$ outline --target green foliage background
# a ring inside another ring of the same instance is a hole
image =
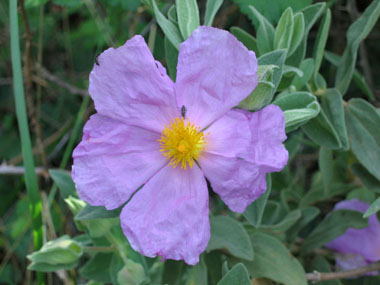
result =
[[[0,161],[0,216],[0,283],[15,284],[47,283],[183,284],[307,284],[306,272],[325,272],[336,271],[333,252],[323,248],[324,244],[345,232],[348,227],[362,228],[368,225],[367,217],[380,209],[380,86],[379,28],[380,0],[367,1],[257,0],[158,1],[150,0],[31,0],[19,1],[0,1]],[[165,65],[171,77],[175,81],[178,47],[198,25],[209,25],[228,30],[257,55],[259,64],[259,84],[250,96],[239,104],[239,108],[255,111],[269,104],[276,104],[284,111],[288,138],[285,144],[291,157],[284,171],[267,176],[268,191],[248,207],[243,216],[230,212],[215,194],[211,194],[211,241],[199,264],[193,267],[187,266],[183,262],[145,258],[132,250],[120,229],[118,218],[121,210],[107,211],[101,207],[93,207],[78,199],[70,174],[72,150],[80,140],[83,124],[95,110],[87,95],[88,77],[98,54],[110,46],[118,47],[135,34],[143,34],[156,59]],[[366,214],[344,210],[328,215],[337,201],[357,198],[372,205]],[[378,275],[358,279],[325,281],[320,284],[380,284]]]

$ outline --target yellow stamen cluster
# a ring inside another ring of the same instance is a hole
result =
[[[197,159],[204,148],[205,142],[205,135],[199,130],[201,129],[183,118],[175,118],[169,126],[165,126],[159,141],[161,147],[160,152],[170,161],[169,165],[171,165],[175,168],[178,164],[184,169],[186,169],[188,163],[191,169],[196,159]]]

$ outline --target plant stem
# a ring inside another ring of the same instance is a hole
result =
[[[337,272],[325,273],[321,273],[316,271],[312,273],[307,273],[306,276],[307,280],[312,281],[324,281],[328,280],[345,279],[359,276],[369,272],[380,270],[380,261],[362,267],[351,270]]]

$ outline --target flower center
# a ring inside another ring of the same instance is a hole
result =
[[[196,159],[197,159],[204,148],[205,142],[205,136],[196,125],[192,124],[187,120],[185,121],[183,117],[180,119],[176,117],[170,125],[165,127],[162,133],[161,138],[159,141],[161,147],[160,152],[170,161],[169,165],[171,165],[175,168],[178,164],[184,169],[186,169],[188,163],[191,169]]]

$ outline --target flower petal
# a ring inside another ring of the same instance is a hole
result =
[[[96,110],[101,114],[124,122],[130,125],[138,126],[161,133],[165,123],[170,123],[173,118],[180,115],[180,112],[176,105],[174,93],[173,83],[167,75],[164,67],[156,62],[142,36],[135,36],[122,46],[116,49],[112,48],[105,50],[98,58],[98,64],[95,64],[90,76],[89,92],[95,103]]]
[[[249,113],[252,138],[251,149],[248,159],[261,166],[267,172],[273,172],[282,170],[288,161],[288,152],[285,148],[282,143],[286,139],[285,126],[285,119],[282,111],[278,106],[270,105],[261,110],[253,113]]]
[[[251,134],[248,117],[244,113],[237,110],[231,110],[213,123],[210,127],[205,130],[206,138],[205,152],[221,155],[225,157],[232,157],[234,158],[243,156],[248,150],[251,140]]]
[[[232,211],[239,212],[244,212],[245,208],[252,202],[261,196],[266,191],[266,173],[281,170],[286,164],[288,157],[288,153],[281,142],[286,138],[284,120],[281,110],[275,106],[269,106],[260,111],[253,113],[235,110],[228,112],[209,127],[205,132],[210,132],[207,136],[206,152],[201,155],[199,159],[199,164],[205,175],[209,180],[213,189],[229,207]]]
[[[177,98],[178,106],[185,106],[187,110],[187,115],[192,122],[203,128],[207,126],[220,117],[230,109],[237,105],[251,93],[257,84],[257,60],[254,52],[250,51],[229,32],[215,28],[202,26],[196,29],[188,39],[180,45],[177,70],[177,80],[175,84],[175,89]]]
[[[143,188],[136,193],[128,204],[123,208],[120,219],[122,228],[132,247],[143,255],[150,257],[161,256],[165,259],[183,260],[190,265],[196,264],[199,260],[199,255],[206,249],[210,235],[208,199],[207,185],[201,170],[196,166],[190,169],[185,170],[167,165],[149,180]]]
[[[227,205],[232,211],[242,213],[249,204],[261,196],[266,191],[266,186],[265,173],[260,172],[260,168],[252,163],[238,158],[225,157],[223,156],[210,153],[205,153],[199,163],[204,174],[210,182],[213,189]]]
[[[357,229],[351,228],[347,229],[345,233],[327,244],[326,247],[342,253],[358,254],[365,258],[367,261],[372,262],[380,260],[380,224],[375,213],[369,217],[369,223],[368,227],[361,229]],[[337,203],[333,210],[343,209],[347,209],[359,211],[363,213],[368,209],[369,205],[356,199],[351,199],[353,200],[344,201]]]
[[[357,269],[357,268],[369,265],[371,262],[366,261],[361,255],[355,254],[335,254],[336,263],[336,267],[340,270],[344,271]],[[373,276],[378,275],[378,271],[371,271],[373,272],[368,272],[362,275],[364,275]]]
[[[86,124],[82,141],[76,148],[73,153],[74,163],[72,169],[72,175],[80,198],[94,206],[104,206],[108,209],[113,209],[119,207],[128,200],[133,193],[155,173],[167,163],[166,159],[159,151],[159,143],[156,141],[160,138],[159,134],[140,128],[125,125],[124,123],[98,114],[94,114]]]

